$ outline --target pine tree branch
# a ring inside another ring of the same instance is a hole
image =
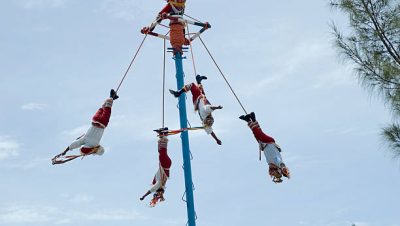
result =
[[[373,23],[379,37],[382,42],[386,48],[389,53],[400,66],[400,56],[397,52],[396,50],[386,36],[383,30],[380,26],[379,21],[378,23],[377,19],[370,10],[365,0],[361,0],[362,3],[367,14]],[[367,0],[369,4],[373,7],[372,2],[369,0]]]
[[[400,86],[400,83],[396,82],[386,79],[380,75],[363,59],[362,58],[359,54],[350,47],[346,42],[341,39],[341,35],[339,34],[337,34],[337,35],[339,39],[339,45],[342,45],[342,47],[346,52],[347,55],[354,61],[361,66],[365,68],[376,77],[380,80],[387,83],[397,86]]]

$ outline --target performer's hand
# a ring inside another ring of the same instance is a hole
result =
[[[213,110],[221,109],[224,108],[220,105],[216,106],[211,106],[212,111]]]
[[[68,151],[69,151],[69,147],[67,147],[65,151],[58,155],[57,158],[61,156],[65,156]]]
[[[149,191],[147,191],[146,194],[143,195],[140,199],[141,201],[145,199],[144,198],[148,195],[152,193]]]
[[[160,15],[161,19],[166,19],[168,15],[167,13],[163,13]]]
[[[144,34],[148,34],[150,30],[149,29],[148,27],[144,27],[143,29],[142,27],[141,33]]]
[[[189,39],[185,38],[184,45],[190,45],[191,43]]]

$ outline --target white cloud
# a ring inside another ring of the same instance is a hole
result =
[[[15,163],[8,163],[5,165],[1,165],[4,166],[6,168],[13,169],[17,169],[26,170],[38,167],[38,166],[42,166],[46,164],[50,164],[50,158],[46,157],[47,158],[36,158],[24,161],[20,161]]]
[[[187,219],[183,218],[174,218],[176,219],[166,218],[168,219],[163,219],[163,221],[162,221],[164,225],[185,225],[187,221]]]
[[[78,204],[87,203],[88,203],[94,200],[95,199],[91,196],[86,194],[76,194],[73,198],[72,196],[71,202]]]
[[[50,213],[54,212],[56,210],[53,208],[46,207],[28,206],[10,206],[12,207],[8,207],[1,209],[0,210],[0,223],[12,224],[33,223],[41,223],[48,222],[51,220]]]
[[[63,219],[55,221],[55,224],[69,224],[73,221],[70,219]]]
[[[247,90],[246,93],[250,96],[258,94],[259,92],[271,87],[279,87],[286,83],[289,84],[295,79],[299,79],[300,77],[308,79],[313,79],[315,88],[320,88],[325,85],[340,84],[347,82],[346,73],[341,73],[344,71],[339,69],[333,72],[330,72],[332,65],[331,59],[334,54],[330,45],[322,38],[319,39],[309,40],[299,43],[295,46],[291,50],[272,59],[268,65],[275,65],[271,69],[274,71],[266,77],[257,81],[257,83],[252,85],[252,88]],[[330,70],[320,71],[316,71],[316,64],[320,68],[327,68]],[[337,81],[334,83],[331,81]]]
[[[102,11],[106,13],[115,17],[127,20],[132,20],[136,18],[145,11],[144,7],[147,3],[147,1],[142,1],[120,0],[105,0],[101,6],[100,7],[99,11]]]
[[[28,9],[48,8],[58,8],[64,6],[67,1],[68,0],[24,0],[20,1],[23,7],[23,8]]]
[[[337,215],[343,215],[351,213],[352,210],[353,212],[353,208],[351,207],[343,207],[343,208],[336,210],[335,213]]]
[[[350,77],[351,73],[350,69],[342,67],[338,67],[334,69],[329,71],[325,71],[323,75],[317,77],[317,78],[314,84],[313,83],[313,88],[320,89],[330,88],[331,87],[345,85],[349,85],[354,84],[355,81],[352,75]]]
[[[354,135],[361,136],[366,136],[370,135],[377,136],[379,135],[380,131],[379,129],[369,129],[353,127],[344,127],[342,128],[335,128],[327,129],[323,132],[330,134],[341,135],[350,135],[350,134],[354,136]]]
[[[44,104],[32,102],[33,103],[28,103],[21,106],[21,109],[24,110],[32,111],[37,110],[44,110],[47,106],[48,105]]]
[[[345,135],[355,133],[357,133],[357,129],[353,127],[351,128],[350,128],[340,131],[340,134]]]
[[[0,135],[0,160],[3,160],[10,157],[17,156],[19,155],[19,151],[20,145],[17,141],[12,140],[6,137],[1,137]]]
[[[131,220],[136,219],[139,215],[139,214],[133,211],[121,210],[109,210],[107,211],[103,211],[92,213],[87,213],[81,214],[81,218],[91,221],[114,221],[127,220]]]
[[[68,137],[72,137],[77,138],[86,133],[86,132],[89,127],[89,125],[83,125],[78,127],[77,127],[70,130],[63,131],[62,134],[68,136]]]
[[[110,127],[114,128],[118,128],[119,134],[127,134],[131,133],[133,127],[134,128],[140,128],[143,132],[136,134],[134,138],[138,140],[146,140],[153,139],[154,137],[154,132],[152,132],[154,126],[150,126],[153,125],[157,125],[159,124],[159,120],[158,120],[152,115],[147,115],[147,117],[142,117],[138,115],[125,115],[119,114],[121,115],[116,115],[111,117],[110,121],[111,121]],[[172,124],[171,123],[170,128],[177,128],[177,124]]]
[[[92,202],[94,199],[94,197],[90,195],[82,193],[78,194],[71,194],[65,193],[61,195],[62,198],[66,200],[75,204],[82,204]]]
[[[18,224],[41,223],[60,224],[64,224],[71,223],[75,221],[79,222],[86,221],[118,221],[133,220],[138,218],[140,214],[132,210],[112,209],[95,211],[91,211],[84,213],[81,211],[63,211],[55,207],[47,206],[11,205],[0,208],[0,224]]]
[[[370,226],[372,225],[366,222],[353,222],[354,225],[359,226]]]

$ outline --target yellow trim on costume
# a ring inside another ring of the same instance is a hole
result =
[[[169,0],[168,3],[176,7],[183,7],[181,8],[185,7],[185,3],[180,3],[176,2],[173,0]]]

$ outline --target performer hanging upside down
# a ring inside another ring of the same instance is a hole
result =
[[[85,134],[78,138],[70,145],[66,148],[64,152],[56,156],[52,160],[52,164],[61,164],[72,160],[76,158],[94,154],[98,155],[102,155],[104,152],[104,148],[99,144],[105,129],[108,125],[111,114],[111,108],[114,100],[119,98],[115,91],[112,89],[110,92],[110,98],[106,99],[104,103],[100,109],[96,113],[93,117],[91,126]],[[80,155],[76,155],[66,156],[67,152],[80,147]]]
[[[206,97],[201,82],[203,79],[207,79],[207,77],[198,75],[196,77],[197,84],[193,83],[186,85],[179,91],[169,90],[175,97],[179,97],[183,93],[187,92],[190,90],[192,94],[192,98],[195,111],[198,111],[201,120],[205,131],[209,134],[214,138],[218,145],[222,144],[221,140],[219,140],[213,131],[212,126],[214,122],[214,119],[211,113],[215,110],[224,108],[221,105],[217,106],[212,106]]]
[[[163,128],[154,131],[159,133],[158,147],[159,157],[159,168],[154,177],[152,183],[153,186],[140,198],[141,202],[144,198],[154,192],[151,202],[150,200],[150,206],[154,207],[157,203],[165,200],[164,196],[165,188],[166,183],[169,178],[170,174],[169,173],[172,162],[167,152],[167,146],[168,140],[166,136],[164,136],[167,132],[169,128]]]
[[[282,175],[285,177],[290,178],[290,174],[289,170],[283,162],[282,158],[280,153],[281,151],[280,147],[276,144],[274,139],[263,132],[259,125],[259,124],[256,120],[254,112],[252,112],[249,114],[240,116],[239,118],[247,122],[255,137],[259,144],[260,151],[263,151],[267,162],[269,166],[269,174],[273,179],[274,183],[282,183]]]

